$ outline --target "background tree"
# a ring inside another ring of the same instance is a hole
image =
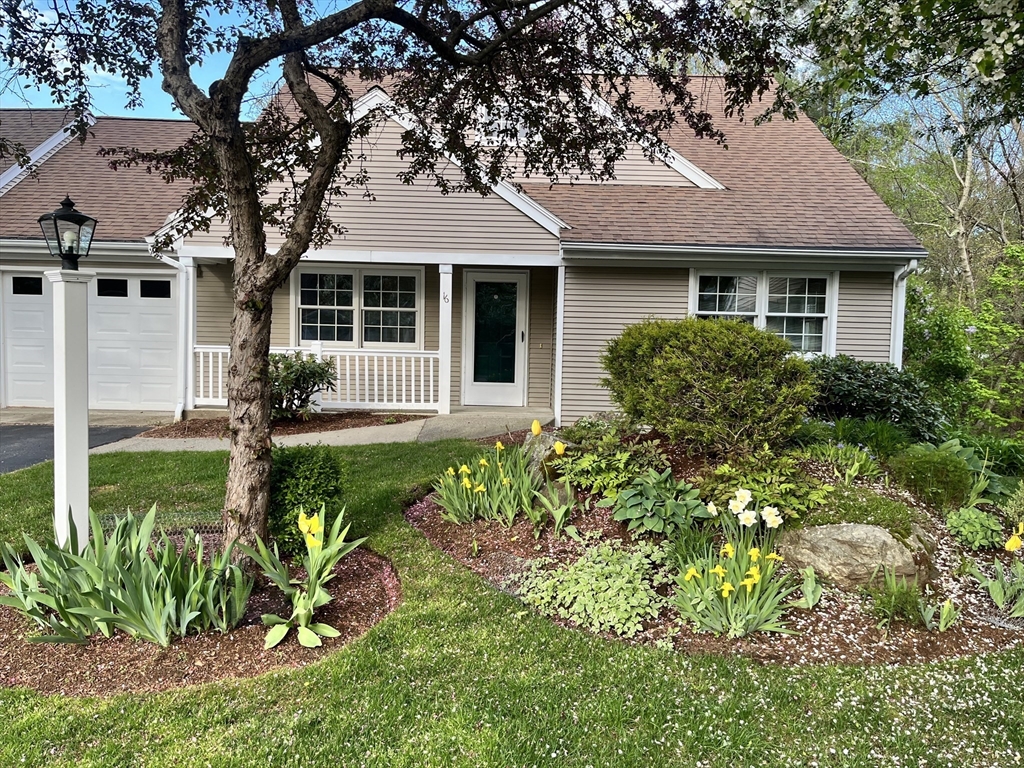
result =
[[[266,535],[270,463],[270,393],[267,377],[272,297],[308,248],[324,244],[345,225],[332,219],[328,199],[367,182],[353,155],[353,144],[381,114],[357,124],[351,118],[351,105],[368,83],[386,83],[397,108],[416,121],[404,135],[405,181],[424,176],[445,192],[471,190],[487,195],[493,182],[510,176],[513,163],[532,176],[610,178],[629,141],[639,142],[649,154],[659,152],[658,136],[678,122],[704,137],[724,139],[684,75],[695,60],[724,74],[727,109],[738,111],[769,88],[772,74],[785,67],[779,46],[783,30],[776,8],[754,15],[736,12],[727,0],[686,0],[668,5],[657,0],[633,0],[612,4],[597,0],[361,0],[345,5],[304,0],[79,0],[40,12],[28,0],[0,0],[7,35],[3,58],[21,77],[49,89],[54,100],[77,115],[76,129],[84,138],[91,99],[88,75],[95,66],[126,80],[130,106],[140,102],[142,81],[158,69],[164,89],[198,129],[193,139],[174,152],[154,156],[130,147],[108,149],[116,163],[145,163],[171,178],[189,178],[193,184],[176,221],[176,235],[208,227],[209,211],[228,217],[235,260],[228,394],[231,447],[224,513],[226,542]],[[279,70],[286,85],[252,124],[242,120],[254,77]],[[195,82],[192,69],[221,50],[231,54],[222,75],[204,92]],[[658,108],[643,108],[634,97],[637,76],[662,94]],[[273,253],[267,252],[265,230],[279,227],[284,243]],[[484,143],[472,138],[483,121],[492,140]],[[596,92],[612,107],[609,115],[593,100]],[[460,173],[451,176],[449,158],[456,160]],[[787,105],[782,90],[775,104]]]

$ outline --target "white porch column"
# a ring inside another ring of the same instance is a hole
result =
[[[46,276],[53,284],[54,336],[54,438],[55,530],[57,543],[64,547],[70,535],[69,521],[74,523],[80,553],[88,542],[89,471],[88,462],[88,423],[89,417],[87,300],[89,283],[95,276],[94,272],[63,270],[45,271]]]
[[[196,297],[199,272],[193,258],[184,257],[179,260],[185,268],[185,276],[186,294],[183,306],[185,315],[182,319],[185,340],[183,346],[184,384],[182,393],[184,397],[185,409],[191,411],[195,409],[195,352],[196,338],[197,304]]]
[[[438,414],[449,414],[451,409],[452,332],[453,268],[451,264],[439,264],[440,285],[439,306],[439,359]]]
[[[323,342],[318,340],[311,343],[310,353],[318,363],[323,360]],[[322,390],[317,390],[312,397],[312,402],[314,412],[319,412],[323,410],[323,397]]]

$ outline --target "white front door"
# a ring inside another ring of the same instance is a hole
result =
[[[463,405],[522,406],[526,405],[526,376],[528,273],[514,272],[466,271],[464,289],[463,344]]]

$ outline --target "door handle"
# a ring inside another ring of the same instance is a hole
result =
[[[521,342],[524,342],[525,340],[525,331],[521,331]]]

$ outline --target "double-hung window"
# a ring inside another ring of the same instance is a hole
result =
[[[388,272],[373,268],[332,271],[325,268],[321,271],[304,270],[299,276],[298,309],[300,342],[324,341],[347,347],[391,347],[416,348],[420,343],[420,315],[422,274]]]
[[[697,274],[694,286],[696,290],[696,306],[690,311],[697,316],[744,320],[788,340],[795,351],[803,353],[820,353],[828,350],[828,326],[836,319],[830,316],[830,281],[827,275],[808,275],[759,272],[725,274],[703,271]]]

